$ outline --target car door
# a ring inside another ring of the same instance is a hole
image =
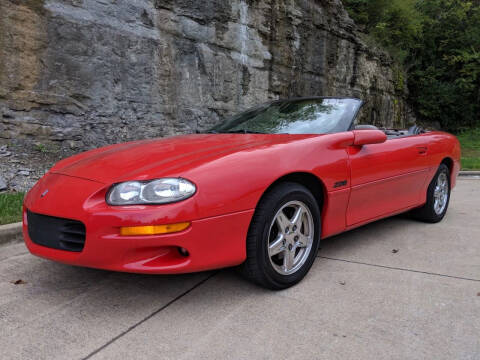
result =
[[[351,227],[386,216],[417,205],[422,203],[422,190],[427,174],[427,166],[426,157],[428,149],[421,136],[415,135],[390,139],[383,143],[358,146],[352,146],[348,148],[351,174],[351,192],[346,217],[347,226]]]

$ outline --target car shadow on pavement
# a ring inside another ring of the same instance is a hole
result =
[[[419,222],[411,218],[406,214],[401,214],[396,216],[379,220],[359,227],[343,233],[321,240],[319,253],[318,256],[324,256],[327,252],[329,256],[336,257],[341,257],[343,254],[345,249],[349,248],[350,252],[356,250],[354,249],[366,245],[372,245],[376,243],[383,243],[388,239],[390,234],[394,233],[399,231],[407,226],[413,227],[417,227],[424,223]]]
[[[189,274],[169,275],[158,275],[138,274],[114,272],[66,265],[28,255],[21,263],[14,267],[10,267],[8,280],[12,282],[20,279],[26,282],[27,286],[15,288],[27,298],[50,304],[55,307],[67,303],[77,303],[79,307],[86,306],[92,311],[98,310],[103,311],[116,310],[120,308],[124,311],[133,311],[138,307],[138,303],[146,304],[150,301],[157,304],[164,295],[166,302],[182,294],[211,276],[227,278],[234,283],[237,288],[256,293],[263,293],[268,291],[251,284],[242,278],[237,272],[235,268],[223,269],[216,271]],[[418,223],[404,216],[398,216],[392,218],[381,220],[354,230],[322,240],[320,249],[316,263],[322,263],[322,257],[339,258],[344,258],[346,254],[353,254],[365,247],[378,247],[387,241],[391,232],[399,232],[406,226],[415,227]],[[90,307],[90,302],[95,302],[97,307]]]

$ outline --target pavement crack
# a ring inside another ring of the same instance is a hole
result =
[[[86,360],[91,358],[98,353],[110,345],[114,342],[130,332],[156,315],[167,308],[171,305],[185,296],[215,276],[220,271],[217,271],[212,274],[208,276],[204,279],[200,281],[190,288],[180,294],[153,312],[148,315],[125,330],[107,342],[103,345],[93,351],[80,360]]]
[[[357,261],[343,259],[327,257],[323,256],[316,256],[319,258],[350,263],[363,265],[382,268],[394,270],[404,271],[424,274],[449,278],[464,280],[478,282],[480,282],[480,279],[476,279],[456,276],[452,275],[436,273],[425,271],[410,269],[390,266],[374,264]]]

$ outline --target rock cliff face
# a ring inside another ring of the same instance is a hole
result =
[[[77,150],[121,141],[189,132],[209,127],[225,115],[271,99],[311,95],[354,95],[369,101],[363,115],[365,122],[389,126],[403,126],[412,121],[402,95],[401,84],[385,54],[368,49],[356,33],[354,25],[339,0],[135,0],[1,0],[0,5],[0,143],[26,144],[27,153],[31,142],[52,143]]]

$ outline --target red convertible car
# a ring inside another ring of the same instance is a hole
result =
[[[370,125],[358,125],[355,120],[362,104],[361,100],[350,98],[302,98],[271,102],[232,117],[205,133],[131,142],[88,151],[60,161],[29,191],[24,202],[23,231],[27,248],[35,255],[69,264],[118,271],[157,274],[184,273],[239,265],[245,276],[260,285],[274,289],[286,288],[300,281],[312,266],[322,239],[382,218],[409,211],[417,218],[429,222],[437,222],[444,218],[459,169],[460,147],[455,136],[439,131],[426,132],[416,126],[406,130],[379,129]]]

